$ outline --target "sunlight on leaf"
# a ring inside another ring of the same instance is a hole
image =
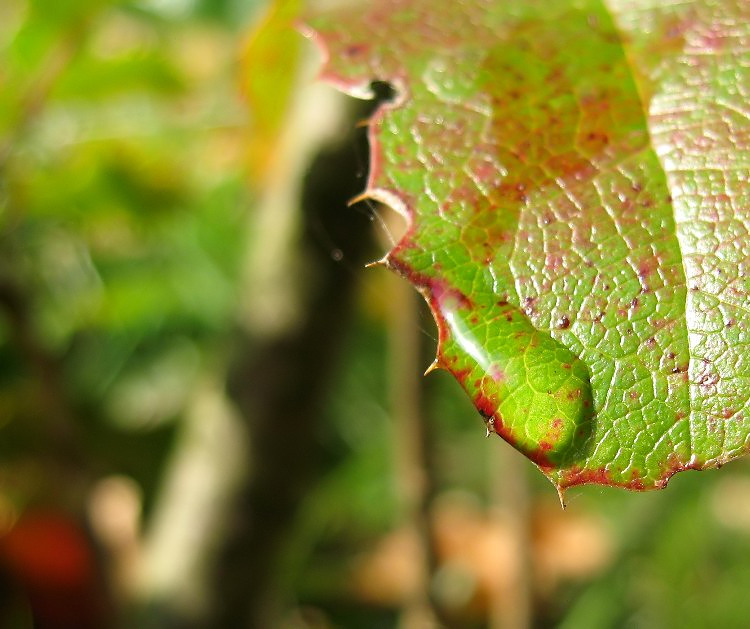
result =
[[[353,95],[363,96],[372,80],[389,81],[398,91],[397,101],[382,108],[371,120],[372,164],[365,196],[383,201],[409,217],[410,230],[382,262],[414,283],[429,302],[441,333],[436,366],[451,371],[472,398],[488,426],[537,464],[559,489],[591,482],[637,489],[661,488],[676,471],[716,467],[746,452],[750,429],[746,414],[750,389],[750,366],[743,358],[747,342],[750,247],[747,184],[749,173],[750,5],[737,1],[672,3],[580,0],[516,2],[383,0],[309,20],[311,34],[327,53],[323,77]]]

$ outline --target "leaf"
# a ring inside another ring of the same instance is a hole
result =
[[[398,101],[381,109],[371,121],[372,166],[365,196],[385,202],[408,217],[410,229],[382,263],[409,279],[428,300],[440,330],[436,366],[450,370],[469,394],[489,427],[532,460],[560,490],[590,482],[636,489],[662,488],[676,471],[716,467],[747,452],[749,439],[750,361],[746,360],[750,321],[750,223],[748,178],[750,163],[750,4],[738,0],[668,3],[652,0],[461,1],[382,0],[310,20],[309,32],[328,49],[323,76],[353,95],[364,96],[372,79],[391,82],[398,91]]]
[[[281,129],[292,100],[293,89],[300,61],[300,41],[291,27],[300,14],[302,0],[272,0],[267,7],[267,12],[254,28],[242,53],[243,75],[243,90],[253,115],[254,121],[248,156],[251,175],[260,181],[266,175],[275,154]]]

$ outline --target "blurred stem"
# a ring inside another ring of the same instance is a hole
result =
[[[236,345],[236,359],[229,373],[229,394],[247,427],[250,470],[234,501],[227,537],[221,550],[213,580],[215,608],[209,622],[200,626],[265,628],[280,626],[285,597],[279,568],[286,543],[294,528],[294,520],[301,502],[320,473],[321,444],[320,433],[326,396],[329,394],[338,352],[353,311],[353,300],[357,277],[371,253],[371,225],[366,216],[347,207],[347,202],[362,188],[357,179],[358,157],[366,153],[362,130],[320,150],[308,167],[304,179],[294,221],[285,221],[285,233],[275,254],[258,263],[280,266],[288,271],[279,288],[294,291],[295,316],[282,325],[255,328],[242,334]],[[366,102],[346,119],[346,128],[353,129],[355,121],[374,106]],[[263,292],[250,285],[250,297],[256,301],[264,298]],[[341,247],[344,263],[332,254],[331,243]]]
[[[169,462],[161,479],[161,487],[143,541],[138,576],[139,597],[144,605],[153,600],[167,601],[187,616],[206,614],[208,585],[205,565],[218,545],[231,496],[246,462],[243,434],[225,396],[224,383],[212,375],[203,380],[192,395]]]
[[[402,629],[421,629],[438,626],[439,610],[433,603],[430,593],[432,580],[437,566],[430,509],[436,489],[433,450],[424,399],[424,336],[420,329],[420,297],[404,279],[392,275],[390,279],[389,293],[391,302],[389,328],[390,334],[390,387],[395,429],[395,450],[397,454],[397,475],[406,522],[417,543],[419,551],[418,566],[418,586],[403,613]]]
[[[505,444],[497,444],[490,456],[490,472],[492,500],[497,507],[498,515],[507,526],[511,537],[511,544],[514,551],[513,571],[510,589],[495,588],[492,594],[491,607],[490,629],[528,629],[533,626],[533,570],[531,552],[531,497],[525,461],[518,453]],[[508,569],[497,561],[497,570]]]

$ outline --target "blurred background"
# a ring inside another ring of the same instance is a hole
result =
[[[381,268],[363,269],[397,239],[404,226],[386,208],[346,202],[363,189],[369,153],[362,125],[376,102],[353,102],[314,80],[320,54],[289,26],[303,8],[300,0],[0,0],[0,628],[419,628],[437,626],[465,628],[747,627],[750,608],[750,469],[742,460],[716,472],[680,474],[661,492],[641,494],[590,486],[569,491],[564,512],[554,489],[537,470],[498,438],[484,439],[483,422],[453,380],[444,372],[421,377],[435,350],[435,325],[413,290]],[[388,99],[388,86],[375,85],[376,99]]]

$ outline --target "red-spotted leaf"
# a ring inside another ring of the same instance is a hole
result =
[[[489,427],[532,460],[560,489],[587,482],[641,489],[662,488],[677,470],[715,467],[746,452],[749,443],[750,353],[750,234],[750,2],[735,0],[665,2],[658,0],[373,0],[348,11],[313,18],[308,29],[327,51],[323,76],[353,95],[365,95],[372,80],[388,81],[397,89],[398,101],[382,108],[371,122],[372,164],[366,194],[407,215],[410,229],[383,262],[410,280],[429,301],[440,331],[437,365],[451,371],[471,397]]]

